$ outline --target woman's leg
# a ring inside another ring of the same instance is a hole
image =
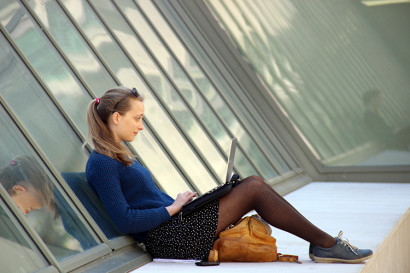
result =
[[[235,187],[226,195],[220,199],[219,206],[219,215],[216,236],[229,225],[235,223],[248,212],[254,210],[266,221],[271,225],[282,230],[289,232],[313,244],[326,248],[334,246],[336,242],[335,238],[326,233],[315,226],[302,215],[281,196],[275,191],[259,177],[255,176],[251,176],[242,180],[240,184]]]

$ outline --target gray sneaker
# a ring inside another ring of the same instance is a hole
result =
[[[309,248],[309,257],[314,261],[320,263],[334,263],[338,262],[345,263],[359,263],[370,258],[373,254],[372,250],[368,249],[359,249],[356,247],[351,245],[347,239],[342,239],[342,233],[344,232],[340,231],[338,237],[336,237],[337,241],[336,245],[330,248],[324,248],[311,244]]]

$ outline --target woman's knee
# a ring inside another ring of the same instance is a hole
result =
[[[275,190],[260,177],[258,176],[250,176],[242,180],[242,182],[248,185],[250,189],[258,191],[263,193],[264,192],[269,191],[275,193],[275,195],[278,195]]]
[[[257,176],[249,176],[241,181],[241,185],[243,183],[252,188],[256,189],[261,188],[263,189],[267,187],[268,186],[264,180],[261,177]]]
[[[247,177],[243,179],[242,178],[242,182],[248,183],[261,184],[266,184],[264,180],[260,177],[255,175]]]

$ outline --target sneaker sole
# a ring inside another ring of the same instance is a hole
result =
[[[317,257],[310,254],[309,257],[314,261],[318,263],[355,263],[359,263],[368,259],[372,257],[372,255],[367,256],[359,259],[350,260],[333,258],[329,258]]]

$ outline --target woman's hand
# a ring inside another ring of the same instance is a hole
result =
[[[170,215],[171,216],[172,216],[179,212],[185,204],[192,200],[197,194],[196,192],[192,192],[188,191],[183,193],[178,194],[176,199],[173,204],[167,207],[166,208]]]

